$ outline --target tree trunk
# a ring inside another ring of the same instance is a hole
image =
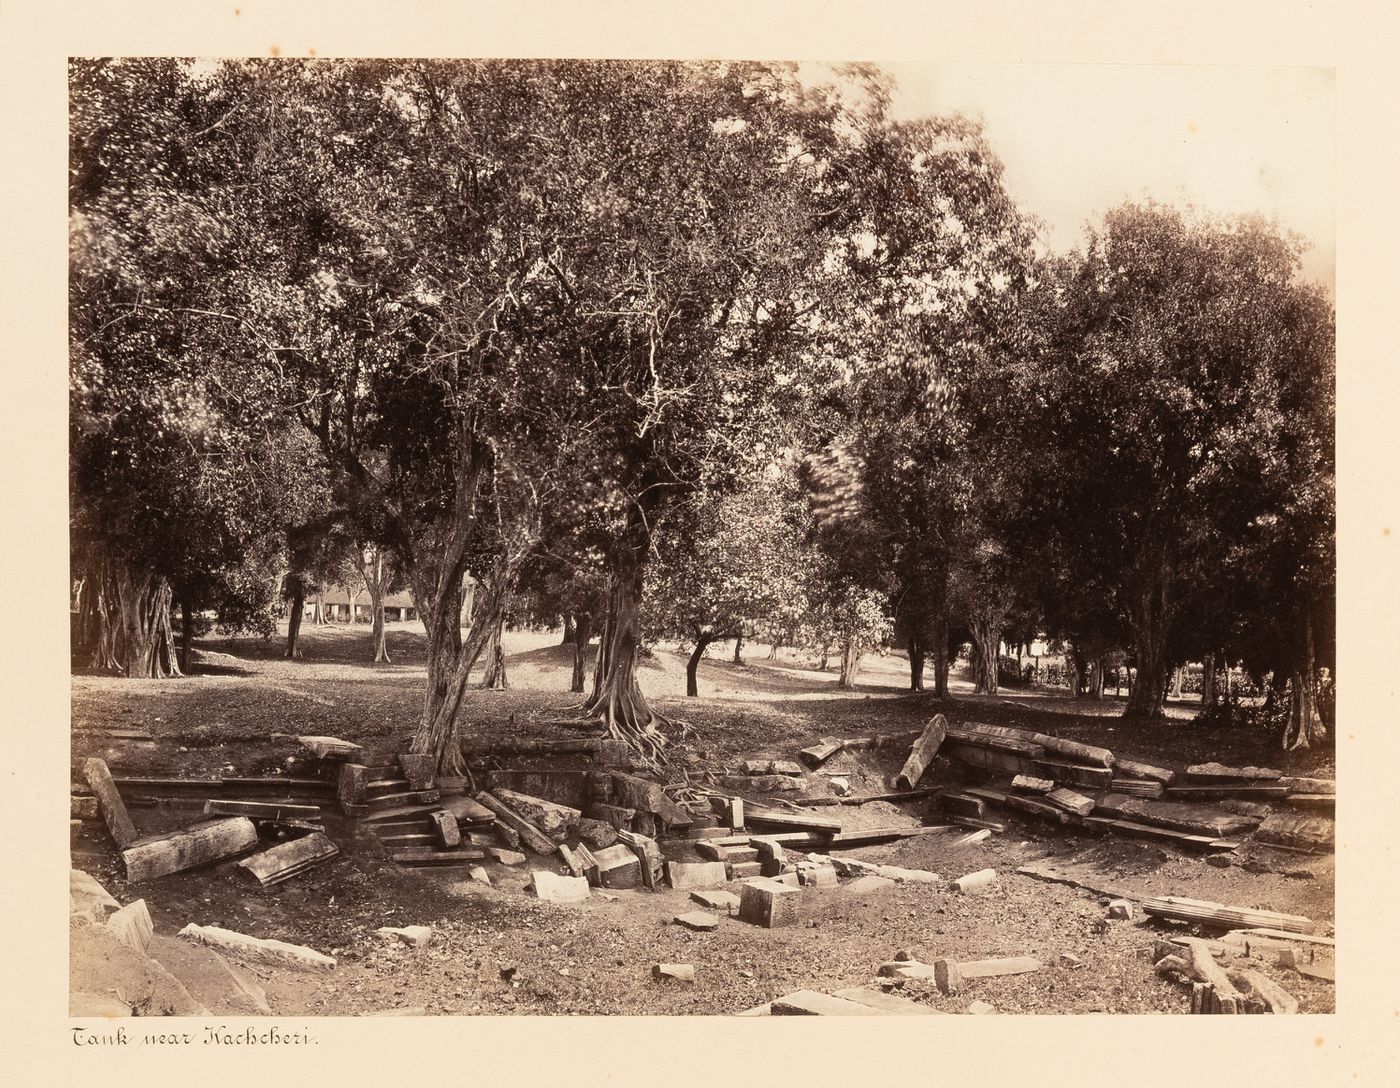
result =
[[[324,594],[319,591],[314,594],[312,599],[313,603],[311,621],[313,626],[324,626],[329,624],[329,620],[326,613],[326,607],[324,601]]]
[[[305,597],[304,584],[298,575],[290,575],[290,605],[288,619],[288,638],[285,656],[290,660],[301,656],[298,646],[299,633],[302,622],[305,605]]]
[[[935,613],[933,629],[934,673],[934,685],[933,696],[938,699],[945,699],[949,698],[948,680],[952,661],[950,652],[946,609],[941,604]]]
[[[632,525],[613,554],[613,568],[609,577],[608,606],[601,634],[592,692],[586,705],[587,712],[602,719],[612,737],[628,741],[644,758],[657,764],[665,762],[660,750],[665,742],[658,728],[663,720],[652,711],[637,681],[636,669],[641,640],[640,609],[646,551],[646,543],[642,526]]]
[[[475,617],[475,603],[477,582],[469,576],[465,580],[461,590],[460,605],[459,627],[463,629],[470,628],[473,624]]]
[[[1091,670],[1091,659],[1079,649],[1076,645],[1071,650],[1072,669],[1071,674],[1071,698],[1077,698],[1085,694],[1092,681]]]
[[[975,692],[993,695],[998,694],[999,686],[997,649],[1000,641],[1000,631],[995,628],[988,617],[981,616],[969,619],[969,629],[972,636]]]
[[[1091,663],[1092,677],[1092,686],[1090,692],[1091,698],[1096,701],[1102,701],[1104,695],[1105,669],[1104,658],[1100,656],[1094,658]]]
[[[1176,667],[1173,671],[1172,678],[1171,697],[1175,700],[1179,700],[1182,695],[1182,688],[1184,677],[1184,665]]]
[[[505,658],[502,643],[506,610],[502,607],[489,637],[487,646],[484,652],[485,666],[482,684],[482,689],[495,690],[504,690],[509,687],[506,671]]]
[[[370,598],[373,653],[373,663],[391,663],[387,651],[384,612],[384,600],[390,576],[385,570],[384,551],[378,546],[355,548],[355,562]]]
[[[1295,669],[1290,678],[1291,695],[1290,714],[1284,730],[1283,746],[1286,751],[1307,748],[1322,741],[1327,732],[1316,706],[1316,668],[1314,634],[1310,614],[1304,614],[1303,654],[1299,669]]]
[[[373,663],[392,663],[387,650],[387,639],[385,626],[384,607],[382,603],[384,594],[381,587],[378,592],[371,590],[371,597],[373,613],[372,618],[372,638],[374,650]]]
[[[771,661],[777,660],[780,647],[782,644],[782,634],[774,634],[766,660]]]
[[[450,587],[443,590],[437,600],[428,599],[420,608],[427,634],[427,663],[428,679],[422,716],[410,748],[413,753],[436,755],[438,774],[459,776],[465,768],[456,734],[456,719],[469,684],[469,678],[495,626],[497,613],[504,612],[506,571],[502,562],[499,577],[493,577],[485,587],[478,587],[475,594],[473,622],[464,639],[459,622],[462,607],[460,581],[454,579]],[[416,599],[424,600],[424,596],[415,594]]]
[[[926,654],[923,642],[916,635],[909,638],[908,650],[910,669],[910,690],[914,692],[922,692],[924,688],[924,671]]]
[[[123,561],[102,556],[94,560],[83,580],[79,608],[79,631],[85,650],[91,650],[90,662],[94,668],[115,669],[130,678],[158,678],[182,675],[171,622],[172,588],[166,579],[149,571],[136,570]]]
[[[563,617],[563,634],[560,645],[570,645],[574,644],[576,636],[576,622],[573,613],[565,613]]]
[[[1208,654],[1203,662],[1201,697],[1201,706],[1206,709],[1213,709],[1217,706],[1216,683],[1216,654],[1213,652]]]
[[[837,686],[844,689],[853,689],[863,655],[857,638],[850,636],[843,642],[841,667]]]
[[[1167,680],[1167,649],[1171,608],[1169,559],[1164,545],[1148,552],[1137,564],[1136,585],[1130,599],[1130,608],[1137,673],[1136,679],[1130,689],[1124,717],[1150,719],[1163,717]]]
[[[733,663],[741,666],[742,662],[741,652],[744,639],[743,632],[738,632],[735,637],[735,641],[733,657]]]
[[[697,677],[698,667],[707,647],[713,640],[713,634],[703,633],[697,637],[694,649],[687,662],[687,696],[692,697],[698,696],[698,686]]]
[[[818,671],[825,672],[829,666],[829,660],[830,646],[829,642],[823,642],[820,648],[818,667]]]
[[[592,617],[590,613],[579,613],[574,617],[573,664],[570,691],[580,693],[585,690],[585,659],[587,648],[592,636]]]
[[[179,657],[179,663],[181,671],[188,674],[190,670],[190,657],[192,637],[193,621],[192,611],[188,602],[181,600],[181,639]]]

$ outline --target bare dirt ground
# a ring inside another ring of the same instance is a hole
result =
[[[956,996],[911,980],[900,992],[943,1012],[962,1012],[976,999],[1009,1013],[1185,1013],[1190,992],[1153,974],[1152,947],[1163,934],[1203,932],[1144,919],[1109,920],[1099,895],[1018,875],[1016,867],[1045,859],[1101,874],[1104,882],[1147,894],[1170,894],[1306,915],[1332,933],[1334,859],[1246,846],[1218,868],[1200,856],[1142,841],[1088,836],[1009,818],[1006,832],[970,846],[956,846],[966,828],[850,852],[873,861],[935,871],[948,878],[991,866],[1001,877],[991,893],[962,898],[933,885],[903,884],[863,895],[843,886],[804,889],[802,926],[768,931],[725,916],[713,932],[692,932],[672,921],[695,906],[684,891],[620,892],[567,908],[539,901],[527,892],[528,871],[489,863],[492,887],[471,882],[463,869],[407,870],[388,862],[378,841],[328,810],[324,822],[342,855],[278,886],[259,888],[231,861],[129,887],[102,824],[85,823],[73,841],[73,865],[94,875],[122,902],[146,899],[164,955],[179,958],[173,935],[189,921],[302,944],[338,957],[338,968],[324,974],[246,965],[276,1014],[723,1014],[737,1012],[794,990],[870,986],[876,966],[902,951],[922,961],[1034,955],[1048,966],[1035,974],[977,980]],[[288,663],[277,640],[209,638],[200,643],[194,676],[145,682],[76,674],[73,681],[74,763],[101,754],[119,777],[297,773],[298,746],[271,734],[327,734],[388,751],[416,722],[424,676],[422,637],[407,624],[390,626],[391,665],[369,665],[367,627],[304,628],[305,659]],[[845,737],[906,732],[940,709],[950,720],[1025,725],[1175,768],[1206,760],[1278,767],[1286,773],[1331,776],[1330,751],[1283,755],[1272,735],[1195,726],[1189,702],[1153,726],[1128,725],[1116,716],[1122,702],[1077,702],[1048,691],[1012,690],[995,699],[975,697],[960,678],[947,704],[907,694],[907,662],[898,655],[868,658],[856,692],[837,692],[834,672],[815,672],[809,656],[751,646],[738,666],[719,647],[700,671],[702,698],[684,698],[684,658],[663,648],[645,663],[641,682],[658,709],[677,723],[680,762],[692,775],[754,757],[787,758],[827,733]],[[567,691],[571,652],[556,633],[508,635],[510,691],[473,693],[464,711],[463,733],[481,737],[578,735],[534,723],[577,702]],[[847,772],[856,793],[885,792],[905,752],[842,752],[822,770]],[[823,809],[858,826],[925,819],[927,801]],[[1333,1011],[1333,986],[1281,967],[1262,966],[1310,1012]],[[74,934],[73,989],[99,988],[106,970],[84,936]],[[177,827],[193,819],[188,809],[133,808],[142,833]],[[431,925],[438,937],[426,948],[414,948],[377,936],[377,927]],[[650,970],[658,962],[695,964],[694,985],[655,983]],[[155,742],[103,740],[88,731],[98,726],[147,727]],[[960,783],[971,772],[940,757],[922,784]],[[827,775],[816,773],[807,796],[824,795]]]

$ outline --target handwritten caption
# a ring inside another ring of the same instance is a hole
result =
[[[73,1045],[80,1047],[181,1047],[274,1048],[313,1045],[318,1043],[307,1029],[289,1030],[282,1026],[235,1028],[219,1025],[188,1031],[136,1031],[123,1026],[99,1030],[79,1026],[71,1027]]]

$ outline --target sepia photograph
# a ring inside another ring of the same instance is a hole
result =
[[[74,1017],[873,1016],[949,1014],[1291,1014],[1335,1011],[1335,845],[1337,661],[1335,73],[1326,68],[692,59],[118,56],[73,56],[68,63],[68,492],[71,707],[69,1014]]]

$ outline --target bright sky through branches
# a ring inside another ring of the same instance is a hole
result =
[[[1312,247],[1302,260],[1305,274],[1332,289],[1335,263],[1335,81],[1330,70],[1277,67],[1117,66],[1013,64],[938,65],[893,62],[880,64],[899,81],[895,113],[908,116],[959,111],[983,117],[988,138],[1005,163],[1007,188],[1023,207],[1044,221],[1046,241],[1056,250],[1067,250],[1082,241],[1084,223],[1125,200],[1147,197],[1174,204],[1190,203],[1213,213],[1261,213],[1303,236]]]
[[[1157,65],[937,64],[877,62],[899,82],[893,111],[897,117],[959,112],[983,118],[989,140],[1006,166],[1006,186],[1022,207],[1043,221],[1045,241],[1059,252],[1079,245],[1086,221],[1098,221],[1106,210],[1127,200],[1148,197],[1173,205],[1193,204],[1209,213],[1261,213],[1302,236],[1312,246],[1302,260],[1305,275],[1333,289],[1335,259],[1335,82],[1332,71],[1318,68]],[[831,79],[829,65],[803,64],[813,80]],[[196,71],[213,67],[201,60]]]

